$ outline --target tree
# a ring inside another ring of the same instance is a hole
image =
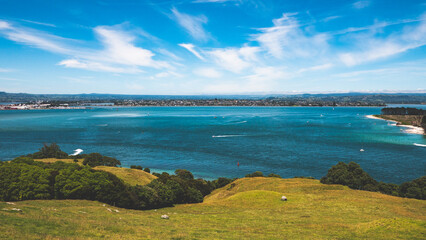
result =
[[[183,179],[190,180],[194,179],[193,175],[190,171],[183,169],[179,169],[175,170],[176,177],[177,175],[178,177]]]
[[[320,179],[321,183],[330,184],[339,184],[343,185],[348,186],[353,189],[376,191],[376,187],[378,184],[378,182],[372,178],[369,174],[362,170],[360,166],[356,162],[351,162],[347,164],[343,162],[339,162],[338,164],[334,166],[328,171],[327,175]]]
[[[262,172],[258,171],[257,171],[255,172],[254,172],[250,174],[245,175],[245,177],[263,177],[264,176]]]
[[[44,143],[42,148],[38,152],[31,154],[27,155],[35,159],[51,158],[64,159],[68,158],[68,154],[62,151],[59,146],[55,143],[48,145],[45,143]]]

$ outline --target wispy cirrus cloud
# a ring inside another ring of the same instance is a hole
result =
[[[187,43],[180,43],[182,44],[177,44],[180,46],[186,49],[194,55],[199,59],[201,60],[205,60],[205,59],[196,49],[195,51],[195,46],[193,44]]]
[[[45,26],[50,27],[56,27],[56,25],[49,23],[47,23],[35,21],[23,19],[21,19],[21,21],[34,24]]]
[[[240,3],[243,1],[241,0],[195,0],[191,2],[194,3],[228,3],[232,2],[236,3]]]
[[[15,71],[12,69],[4,68],[0,68],[0,73],[3,73]]]
[[[138,67],[144,67],[158,69],[172,67],[169,63],[153,59],[155,55],[152,51],[139,47],[134,44],[136,37],[132,31],[127,31],[119,25],[113,26],[100,26],[93,28],[93,31],[98,38],[99,42],[103,49],[99,50],[97,48],[91,49],[79,46],[80,41],[72,39],[63,38],[52,34],[26,27],[16,26],[8,22],[0,21],[0,33],[8,39],[23,44],[36,48],[63,55],[69,57],[59,62],[58,65],[70,68],[87,69],[85,70],[100,71],[122,73],[139,73],[143,71]]]
[[[213,68],[209,67],[205,68],[199,68],[194,70],[193,73],[198,76],[209,78],[218,78],[222,77],[222,73]]]
[[[370,5],[370,1],[362,0],[364,1],[359,1],[355,2],[352,4],[353,8],[358,9],[362,9],[368,7]]]
[[[373,33],[359,34],[351,36],[350,40],[356,43],[353,51],[346,52],[339,54],[339,58],[346,66],[353,66],[368,62],[393,56],[400,53],[426,45],[426,20],[422,20],[419,25],[405,28],[400,32],[393,33],[385,37],[378,37]]]
[[[308,57],[312,57],[325,51],[328,49],[328,45],[327,41],[329,37],[326,33],[309,33],[302,29],[295,17],[296,14],[292,14],[284,13],[281,18],[275,19],[273,21],[274,26],[270,27],[257,29],[260,33],[252,35],[253,40],[258,42],[263,48],[267,50],[269,54],[279,59],[287,58]]]
[[[185,31],[195,39],[201,41],[207,41],[210,37],[210,33],[206,32],[203,26],[203,25],[207,23],[208,20],[206,16],[202,15],[196,16],[191,15],[180,12],[175,8],[172,8],[171,11],[173,15],[172,16],[172,17],[179,25],[185,29]]]

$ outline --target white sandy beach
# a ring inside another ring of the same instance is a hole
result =
[[[423,128],[409,125],[395,125],[403,128],[401,130],[406,133],[415,134],[419,134],[424,135],[425,133]],[[377,119],[384,120],[390,122],[398,123],[397,121],[380,118],[372,115],[366,115],[366,118],[373,119]]]

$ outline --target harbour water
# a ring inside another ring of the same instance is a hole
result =
[[[119,159],[123,166],[140,165],[159,172],[166,171],[171,172],[179,168],[188,169],[196,176],[210,179],[220,177],[241,177],[253,171],[261,171],[265,174],[276,173],[284,177],[303,176],[311,176],[319,178],[325,175],[330,167],[340,161],[356,161],[365,170],[377,180],[399,184],[425,175],[426,162],[426,139],[423,135],[405,133],[401,127],[395,126],[384,120],[368,119],[366,115],[379,114],[381,108],[375,107],[174,107],[136,107],[130,108],[101,107],[93,109],[6,111],[0,111],[0,160],[6,161],[22,155],[37,151],[45,143],[55,142],[65,151],[71,155],[75,149],[81,149],[86,153],[96,152]]]

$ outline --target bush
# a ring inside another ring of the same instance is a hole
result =
[[[340,161],[338,164],[334,166],[328,171],[327,175],[320,179],[321,183],[330,184],[339,184],[347,186],[353,189],[358,189],[362,190],[380,192],[389,195],[420,199],[426,200],[426,176],[416,179],[412,181],[403,183],[399,186],[395,184],[389,183],[378,182],[361,169],[359,165],[351,161],[348,165]]]
[[[245,175],[245,177],[263,177],[264,176],[262,172],[258,171],[257,171],[255,172],[254,172],[250,174]]]
[[[399,196],[403,197],[420,199],[425,200],[426,200],[426,175],[422,177],[409,182],[402,183],[399,188]]]
[[[193,175],[190,171],[183,169],[179,169],[175,170],[176,177],[177,175],[178,177],[183,179],[190,180],[194,179]]]
[[[149,168],[145,168],[144,171],[148,173],[150,173],[150,169]]]
[[[269,177],[282,178],[280,175],[272,173],[271,173],[267,176]]]
[[[314,177],[308,176],[294,176],[294,178],[298,178],[309,179],[316,179]]]
[[[233,182],[233,179],[226,178],[222,177],[218,178],[218,179],[213,181],[215,188],[221,188],[227,185],[232,182]]]
[[[53,144],[48,145],[44,143],[42,148],[38,152],[31,154],[28,155],[28,157],[30,157],[34,159],[53,158],[62,159],[66,159],[69,157],[67,153],[63,152],[56,143],[51,143]]]
[[[83,165],[89,165],[90,167],[101,166],[108,166],[117,167],[117,165],[121,165],[121,162],[115,158],[104,156],[98,153],[91,153],[86,156],[83,161]]]
[[[131,165],[130,168],[133,169],[137,169],[142,170],[143,169],[142,166],[138,165]]]
[[[376,191],[375,188],[379,183],[371,177],[371,176],[361,169],[361,168],[358,164],[354,162],[350,162],[349,164],[345,164],[344,162],[340,162],[334,166],[328,171],[327,175],[320,179],[321,183],[330,184],[339,184],[347,186],[353,189],[365,190]]]

